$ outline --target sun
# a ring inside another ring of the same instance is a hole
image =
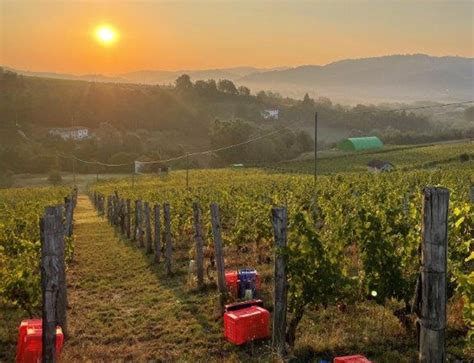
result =
[[[106,45],[111,45],[117,41],[118,35],[117,31],[111,26],[109,25],[102,25],[96,28],[95,34],[96,38],[101,44]]]

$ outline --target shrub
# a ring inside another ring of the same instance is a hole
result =
[[[465,162],[469,161],[469,157],[470,158],[468,154],[464,153],[460,155],[459,158],[460,162]]]

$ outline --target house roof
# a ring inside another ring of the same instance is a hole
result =
[[[63,131],[67,132],[71,131],[89,129],[86,127],[79,126],[75,126],[73,127],[61,127],[51,128],[48,130],[53,131]]]
[[[393,167],[394,165],[391,163],[387,161],[377,160],[372,160],[367,163],[368,167],[380,169],[388,165]]]

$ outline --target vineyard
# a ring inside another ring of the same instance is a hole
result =
[[[40,314],[41,304],[41,294],[39,269],[40,263],[40,239],[39,220],[46,206],[64,203],[64,197],[69,193],[69,188],[32,188],[30,189],[18,189],[0,190],[0,320],[11,323],[14,328],[18,323],[20,317],[29,317]],[[14,351],[15,336],[12,340],[2,324],[0,328],[0,346],[5,346]],[[72,252],[72,240],[67,238],[67,255],[70,256]],[[3,361],[2,350],[0,350],[0,361]]]
[[[190,170],[187,188],[185,171],[172,172],[167,175],[120,178],[89,184],[88,195],[119,196],[122,200],[130,199],[130,224],[135,225],[134,201],[140,200],[155,212],[150,214],[151,225],[155,226],[156,211],[169,204],[169,230],[164,227],[152,240],[170,239],[172,246],[170,265],[156,262],[156,246],[119,236],[120,228],[113,229],[104,218],[99,217],[85,197],[80,197],[75,224],[74,241],[67,237],[66,256],[68,260],[74,250],[75,262],[68,266],[71,336],[65,347],[65,360],[80,361],[99,357],[105,361],[119,355],[143,361],[158,356],[169,360],[211,357],[216,360],[243,361],[271,361],[274,354],[266,341],[253,343],[244,347],[233,346],[223,340],[219,307],[210,204],[219,205],[225,270],[254,266],[259,271],[262,283],[259,296],[271,312],[274,290],[273,261],[276,253],[271,216],[271,207],[284,206],[288,212],[288,247],[280,252],[288,256],[288,341],[293,348],[290,354],[300,360],[329,359],[335,355],[363,352],[376,362],[409,362],[415,359],[417,349],[413,315],[410,311],[420,264],[419,247],[421,239],[422,189],[427,185],[441,185],[449,189],[448,276],[448,311],[447,352],[450,359],[472,359],[474,309],[473,302],[473,245],[474,215],[469,193],[473,180],[472,170],[454,164],[442,170],[393,172],[385,174],[352,173],[318,176],[316,183],[312,176],[270,173],[257,169],[229,170]],[[0,318],[8,323],[0,328],[0,361],[10,361],[15,348],[16,328],[21,319],[40,314],[41,295],[39,270],[40,252],[39,219],[47,205],[62,204],[69,188],[58,187],[0,190]],[[199,287],[190,267],[190,260],[196,259],[193,205],[197,201],[202,209],[205,267],[204,286]]]
[[[425,185],[442,185],[450,189],[448,287],[451,306],[449,320],[458,322],[447,350],[455,357],[472,356],[473,352],[458,339],[473,322],[472,288],[472,251],[474,220],[468,192],[473,178],[472,170],[456,168],[434,171],[400,172],[382,175],[356,174],[342,174],[317,178],[317,189],[311,176],[268,174],[258,170],[226,171],[192,171],[189,180],[190,188],[185,187],[185,172],[176,172],[162,178],[142,177],[137,180],[125,179],[99,183],[90,187],[90,191],[110,195],[116,191],[123,198],[147,202],[151,205],[169,203],[171,207],[171,231],[173,243],[173,257],[176,273],[184,274],[191,258],[195,256],[193,238],[193,202],[198,200],[202,204],[206,246],[212,250],[209,205],[213,201],[219,204],[224,245],[225,265],[229,269],[241,266],[254,266],[262,272],[265,301],[272,301],[272,261],[274,249],[270,211],[272,206],[286,206],[289,215],[288,248],[286,252],[289,258],[289,303],[291,339],[296,339],[295,346],[304,349],[297,341],[304,341],[310,351],[316,346],[314,338],[307,335],[308,327],[314,331],[322,328],[315,322],[335,306],[342,312],[356,312],[359,306],[380,306],[397,316],[402,327],[401,336],[411,337],[409,309],[419,268],[418,250],[421,238],[421,191]],[[300,320],[306,328],[298,330]]]
[[[452,143],[422,146],[404,146],[388,147],[378,151],[365,151],[353,153],[347,153],[331,151],[322,151],[318,159],[318,171],[322,173],[355,172],[366,171],[368,162],[374,159],[385,160],[394,164],[396,168],[404,170],[416,170],[421,168],[440,167],[460,167],[460,155],[465,154],[470,156],[470,161],[465,162],[464,169],[470,168],[474,168],[474,144],[471,142],[461,142],[459,143]],[[308,172],[312,172],[314,165],[314,159],[309,160],[302,160],[283,162],[270,165],[280,170]]]

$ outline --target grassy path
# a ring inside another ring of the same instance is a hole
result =
[[[198,293],[191,290],[186,283],[187,277],[182,273],[170,278],[165,276],[161,267],[157,267],[151,263],[151,258],[121,238],[105,220],[97,216],[89,199],[82,195],[78,199],[75,215],[76,224],[75,231],[76,246],[74,263],[68,272],[69,324],[70,337],[65,346],[62,357],[64,362],[83,361],[103,362],[120,361],[146,361],[154,359],[167,361],[212,360],[232,360],[239,353],[222,339],[222,329],[217,313],[214,292]]]

